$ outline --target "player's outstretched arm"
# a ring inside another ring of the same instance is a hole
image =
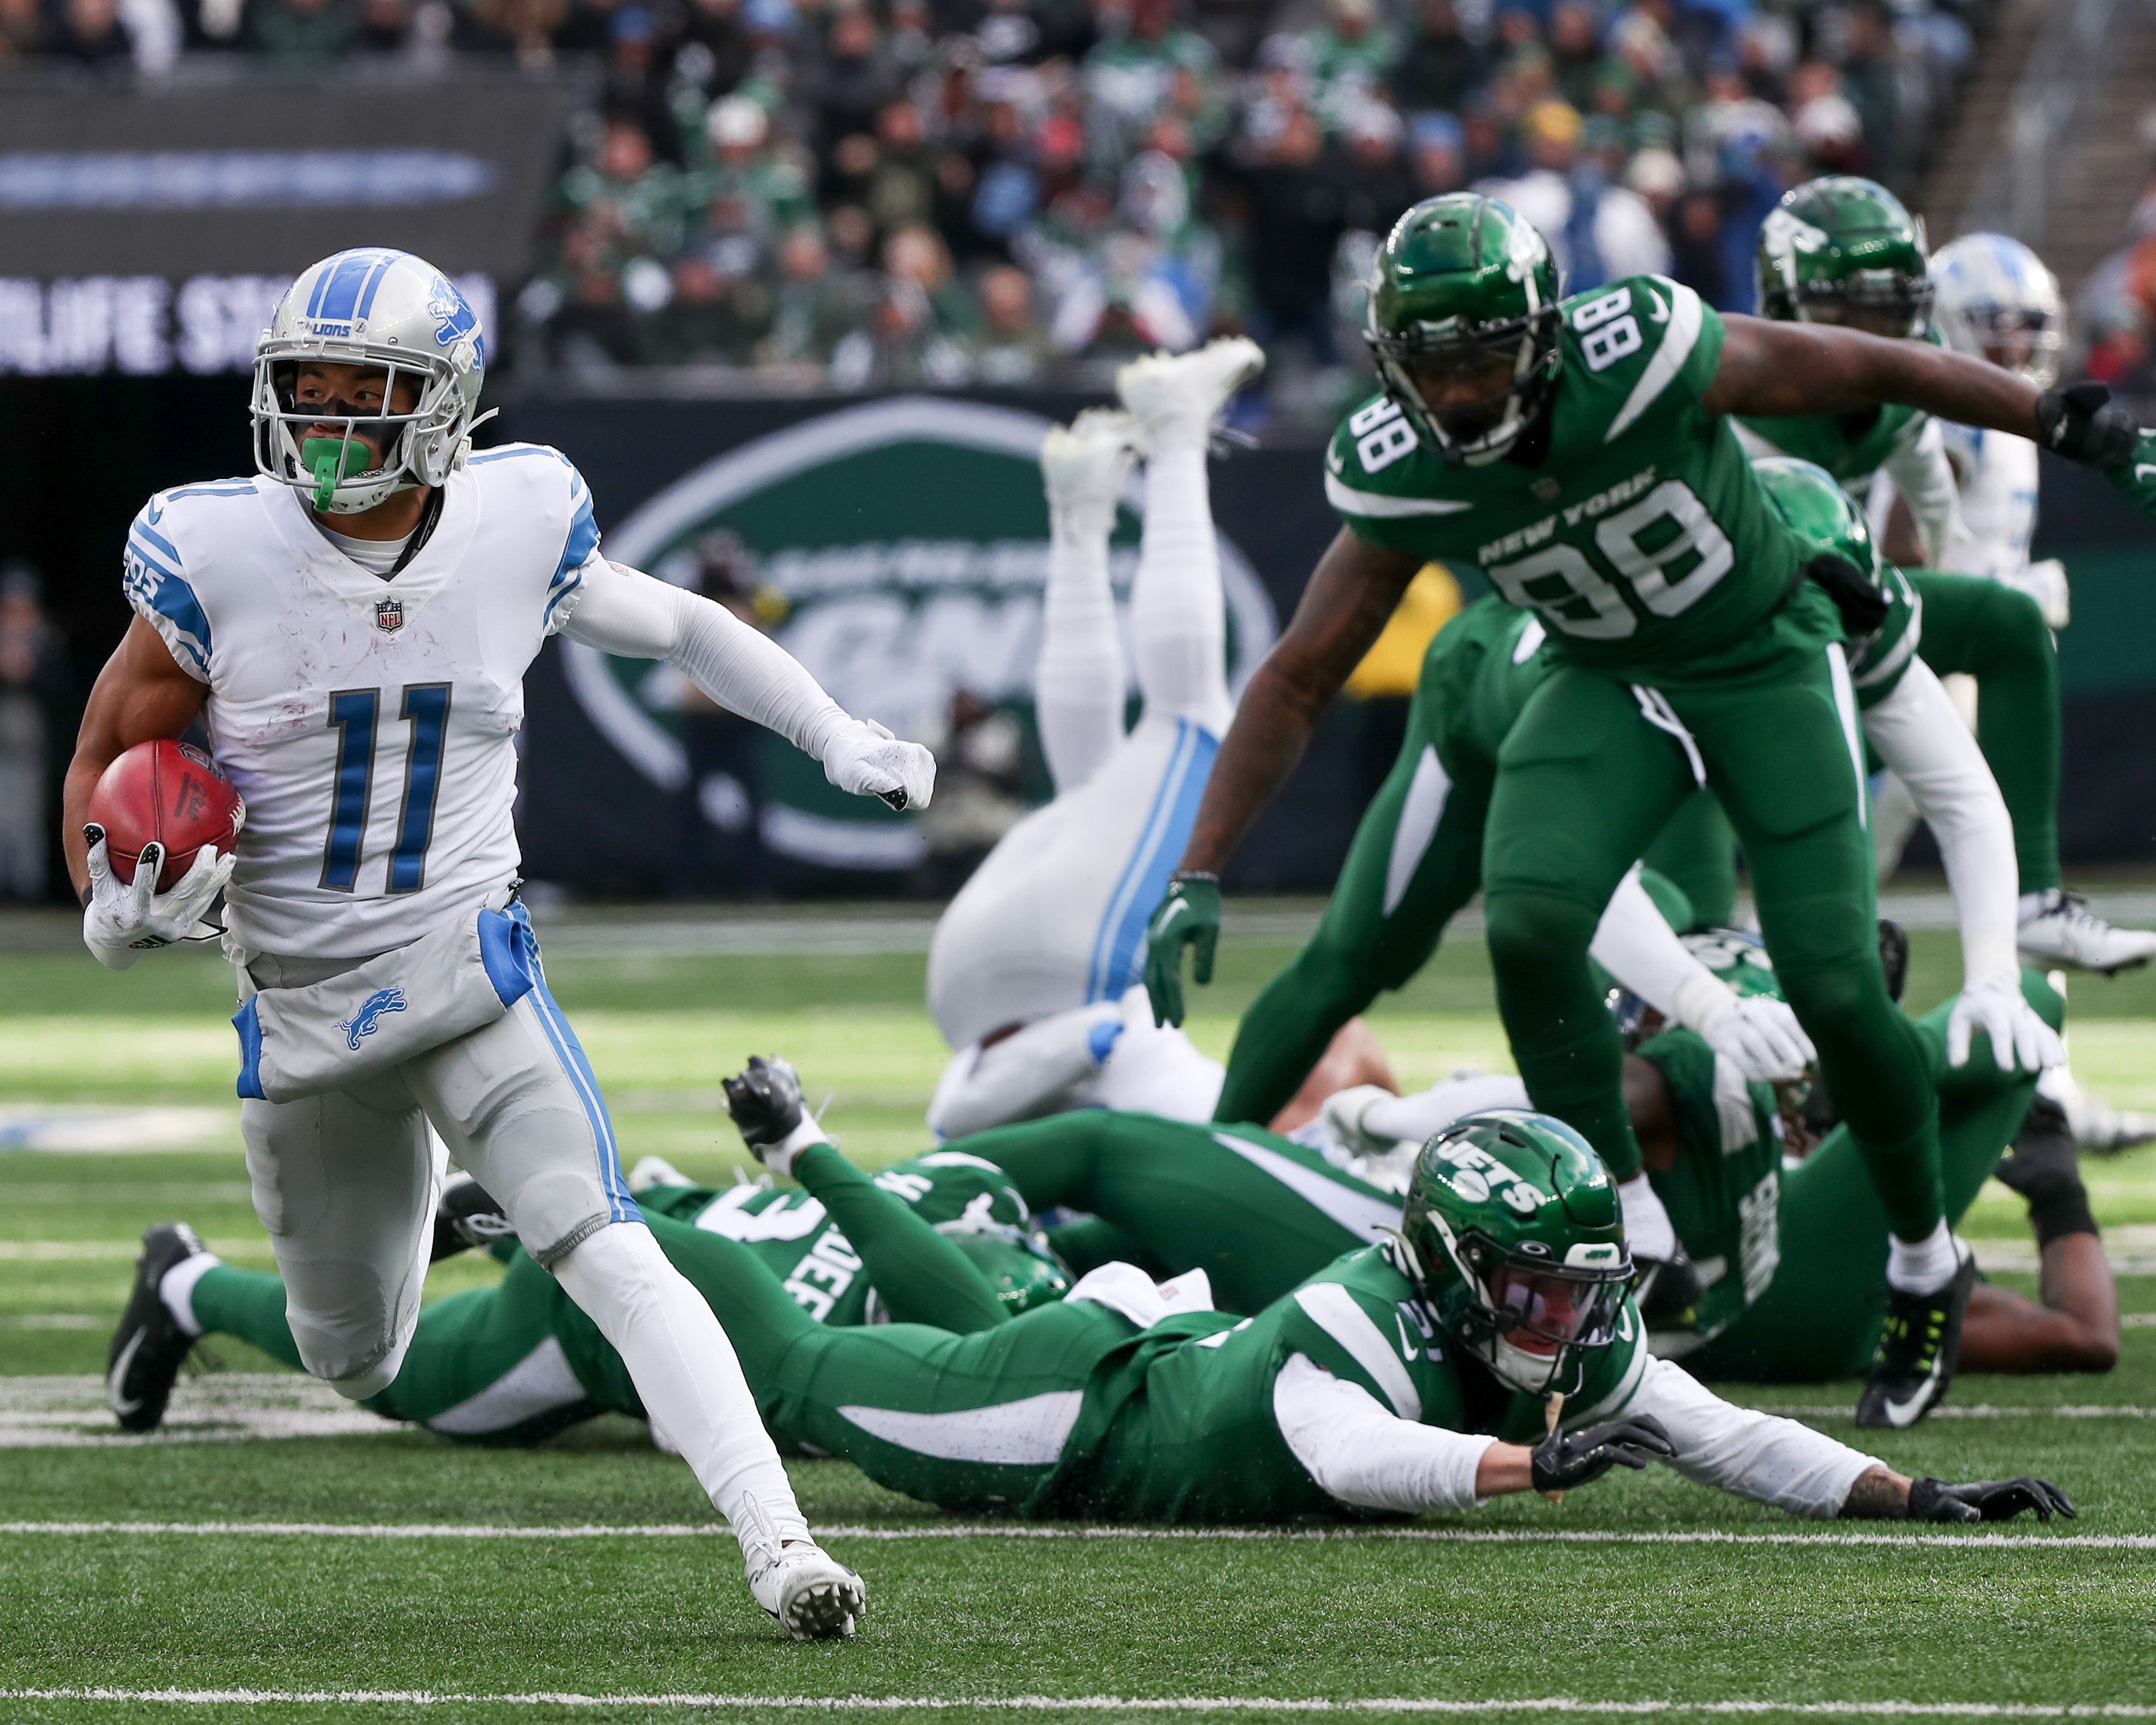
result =
[[[1150,930],[1147,982],[1158,1021],[1180,1024],[1183,1017],[1180,973],[1182,950],[1194,942],[1199,948],[1196,980],[1210,981],[1212,944],[1219,932],[1216,875],[1299,761],[1317,721],[1383,629],[1423,560],[1371,544],[1342,527],[1321,559],[1284,634],[1252,676],[1217,757],[1178,874],[1199,876],[1199,891],[1189,908],[1172,916],[1173,888]]]
[[[594,557],[574,591],[562,602],[562,632],[581,642],[622,656],[662,660],[683,673],[714,702],[778,732],[824,763],[829,781],[849,793],[877,796],[895,809],[926,808],[934,790],[934,757],[923,746],[896,739],[880,725],[850,716],[784,649],[715,603],[635,570]]]
[[[1766,320],[1734,314],[1724,316],[1725,338],[1716,376],[1702,403],[1708,413],[1772,418],[1845,413],[1891,403],[1917,406],[1944,420],[2045,440],[2037,408],[2042,394],[2033,383],[2001,367],[1924,342],[1886,338],[1839,326]]]

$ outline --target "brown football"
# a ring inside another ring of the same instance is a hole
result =
[[[93,791],[86,819],[105,831],[110,868],[119,881],[132,884],[142,848],[154,841],[166,847],[157,890],[167,891],[183,877],[204,845],[222,854],[229,850],[244,823],[245,804],[233,785],[207,753],[192,745],[164,738],[137,744],[110,763]]]

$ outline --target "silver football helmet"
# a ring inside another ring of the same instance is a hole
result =
[[[343,251],[303,271],[282,300],[256,348],[252,406],[257,473],[300,491],[312,510],[341,516],[372,508],[400,490],[440,485],[464,463],[486,364],[485,335],[474,311],[454,285],[433,265],[410,254],[378,247]],[[299,406],[295,393],[299,371],[307,360],[383,367],[388,374],[382,408],[365,413],[342,400]],[[400,378],[417,381],[417,400],[405,411],[392,412]],[[341,438],[301,434],[315,425],[343,428]],[[378,465],[361,436],[377,437],[382,450]]]
[[[2048,388],[2056,378],[2065,336],[2063,299],[2056,279],[2034,252],[2021,242],[2000,234],[1979,233],[1962,236],[1933,254],[1930,270],[1935,290],[1933,315],[1942,337],[1955,350],[2003,364],[2041,388]]]

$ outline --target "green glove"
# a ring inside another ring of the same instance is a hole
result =
[[[1217,875],[1199,871],[1179,871],[1171,876],[1166,891],[1148,925],[1145,981],[1156,1024],[1181,1025],[1186,1014],[1181,978],[1181,959],[1185,945],[1194,947],[1194,979],[1200,985],[1210,984],[1221,922],[1220,891]]]

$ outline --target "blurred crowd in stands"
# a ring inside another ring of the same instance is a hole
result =
[[[2075,370],[2107,382],[2119,391],[2144,399],[2156,396],[2156,180],[2153,180],[2136,203],[2127,222],[2128,242],[2102,261],[2079,289],[2071,319],[2070,343],[2082,357]],[[2144,149],[2156,155],[2156,109],[2152,109],[2142,122],[2140,141]]]
[[[1758,219],[1787,185],[1820,171],[1861,171],[1905,191],[1970,54],[1982,0],[0,0],[0,57],[38,54],[154,68],[160,56],[234,46],[287,66],[332,67],[362,54],[424,63],[456,54],[493,55],[530,69],[586,68],[590,98],[578,114],[534,274],[510,304],[518,360],[585,373],[639,364],[745,367],[764,386],[912,387],[1086,381],[1132,352],[1247,330],[1275,352],[1276,386],[1322,413],[1354,385],[1360,282],[1378,236],[1416,198],[1469,186],[1507,196],[1553,239],[1575,289],[1639,270],[1670,272],[1723,308],[1748,309]]]

